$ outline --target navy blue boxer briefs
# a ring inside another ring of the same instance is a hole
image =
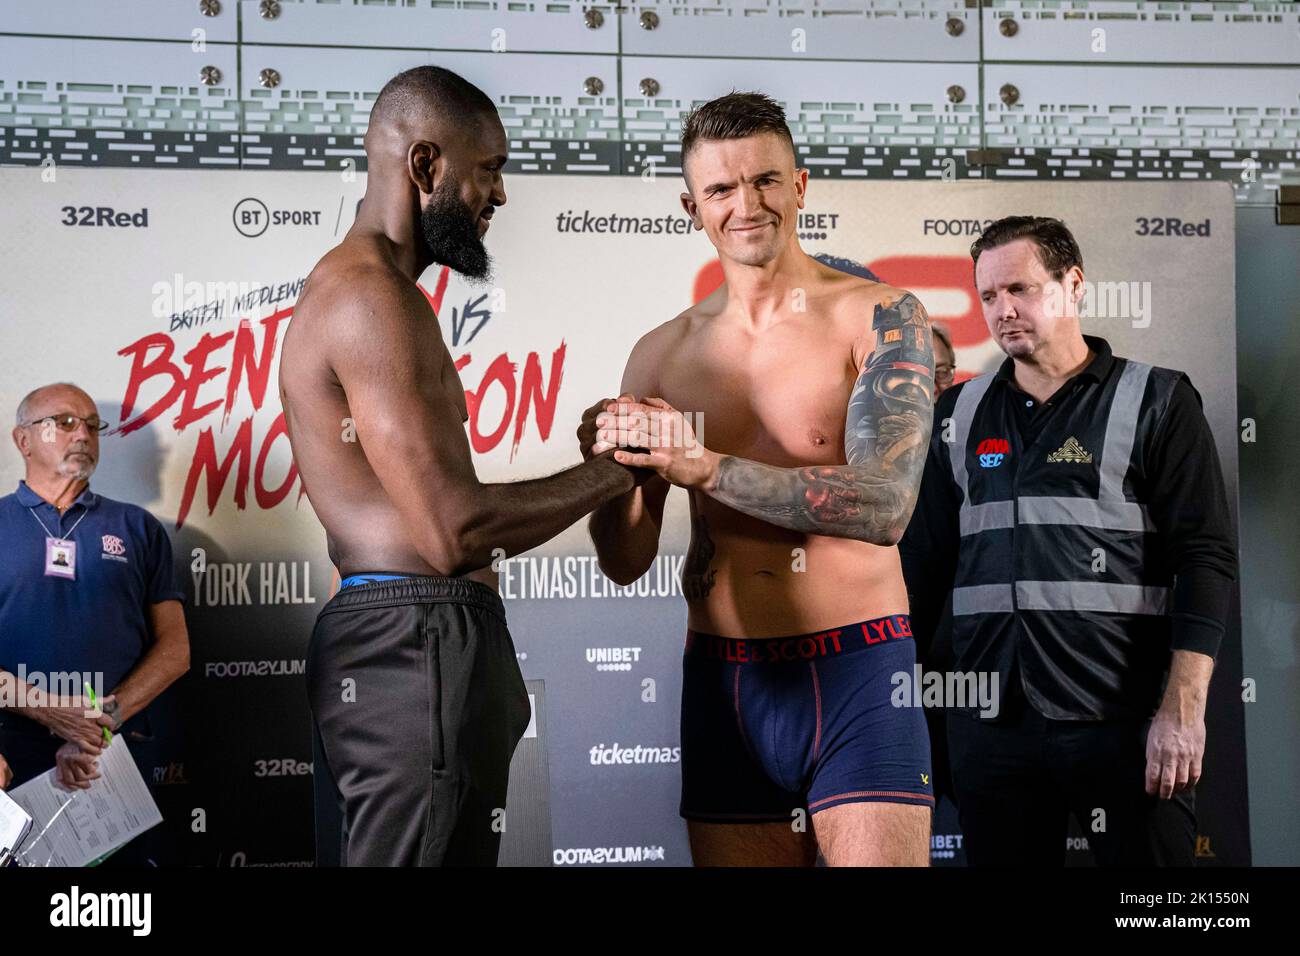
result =
[[[813,813],[835,806],[857,802],[892,802],[934,806],[929,741],[923,708],[911,705],[911,693],[897,695],[908,706],[894,706],[895,674],[904,673],[910,682],[917,657],[908,615],[893,615],[815,633],[782,638],[738,639],[688,631],[684,662],[681,727],[683,785],[680,814],[687,819],[708,822],[789,822],[798,808]]]

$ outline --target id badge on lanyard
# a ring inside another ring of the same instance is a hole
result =
[[[71,540],[46,536],[45,563],[45,576],[52,576],[75,580],[76,573],[76,543]]]
[[[57,537],[49,535],[49,530],[33,510],[32,516],[46,533],[45,542],[45,576],[58,577],[75,581],[76,573],[76,554],[77,544],[70,538],[88,512],[84,512],[73,525],[66,537]]]

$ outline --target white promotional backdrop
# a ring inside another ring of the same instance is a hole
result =
[[[176,759],[155,770],[154,783],[174,786],[176,808],[205,807],[211,825],[202,835],[177,827],[191,863],[295,864],[311,860],[310,737],[301,666],[313,618],[334,586],[322,531],[294,473],[275,385],[281,344],[302,279],[350,226],[366,177],[320,172],[60,169],[51,183],[39,168],[0,169],[6,212],[0,223],[0,403],[11,409],[35,385],[66,379],[89,391],[115,428],[103,437],[95,490],[148,507],[172,530],[178,569],[191,593],[192,671],[175,690]],[[677,178],[507,176],[508,197],[486,239],[498,267],[491,283],[474,286],[436,267],[421,277],[467,390],[478,473],[486,481],[509,481],[554,472],[579,460],[574,431],[583,408],[617,391],[626,357],[639,337],[715,287],[721,276],[708,240],[687,228]],[[1017,212],[1063,217],[1081,242],[1094,308],[1084,330],[1108,338],[1117,354],[1185,370],[1203,397],[1236,505],[1236,451],[1233,200],[1224,184],[863,182],[814,180],[798,228],[804,248],[866,265],[885,281],[914,291],[956,339],[961,374],[990,370],[1001,357],[985,331],[973,293],[968,247],[986,221]],[[675,578],[686,545],[685,496],[674,491],[658,564],[639,591],[616,589],[598,574],[583,523],[530,554],[506,563],[501,584],[525,677],[545,683],[549,799],[555,864],[639,862],[690,863],[677,811],[679,669],[685,611]],[[1234,620],[1215,678],[1206,779],[1201,791],[1201,832],[1217,862],[1241,862],[1247,852],[1240,703],[1230,686],[1240,681],[1240,636]],[[951,811],[940,808],[935,862],[956,859]],[[653,749],[657,759],[630,765],[601,762],[602,747]],[[22,474],[18,454],[0,455],[0,486],[11,491]]]

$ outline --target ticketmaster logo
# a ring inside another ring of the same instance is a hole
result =
[[[617,743],[608,747],[602,743],[592,747],[590,751],[590,761],[591,765],[632,764],[649,764],[678,763],[680,759],[680,747],[646,747],[639,745],[632,747],[622,747]]]
[[[554,849],[553,854],[553,866],[571,865],[585,865],[615,863],[638,863],[665,859],[665,852],[662,846],[575,848]]]
[[[680,583],[686,555],[659,555],[649,570],[631,585],[618,586],[600,571],[597,558],[593,555],[572,556],[523,556],[500,561],[495,567],[499,572],[499,587],[502,600],[569,600],[575,598],[610,598],[675,597],[681,594]]]
[[[562,233],[630,235],[656,235],[671,234],[690,235],[692,223],[689,217],[663,216],[653,217],[620,215],[612,213],[594,217],[589,209],[577,212],[571,210],[556,214],[557,232]]]
[[[305,660],[298,659],[294,660],[254,660],[215,662],[208,662],[205,666],[205,677],[247,677],[300,675],[305,673]]]

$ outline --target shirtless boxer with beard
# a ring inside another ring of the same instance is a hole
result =
[[[511,753],[528,724],[530,709],[490,564],[548,541],[596,506],[634,487],[635,475],[605,453],[549,478],[487,485],[477,480],[463,424],[468,418],[464,392],[435,315],[415,281],[435,262],[480,280],[490,273],[482,238],[495,208],[506,203],[502,174],[509,144],[493,102],[481,91],[450,71],[425,65],[398,75],[379,93],[364,141],[369,166],[366,194],[347,237],[317,264],[306,283],[284,343],[279,385],[294,457],[315,512],[326,529],[329,555],[344,580],[317,619],[307,656],[308,691],[313,713],[318,863],[354,865],[495,864]]]
[[[640,339],[627,363],[620,397],[589,408],[578,436],[587,457],[617,446],[620,463],[654,469],[656,477],[596,510],[589,525],[604,572],[618,583],[632,583],[652,565],[669,483],[689,489],[693,534],[682,583],[689,610],[682,704],[682,816],[687,819],[693,858],[698,865],[812,865],[819,849],[830,865],[927,865],[932,802],[926,723],[921,708],[891,706],[892,674],[912,671],[916,658],[897,548],[915,502],[930,433],[933,356],[927,313],[910,293],[831,269],[802,252],[795,232],[809,173],[796,167],[792,139],[780,106],[760,93],[733,93],[697,108],[683,126],[684,209],[716,247],[726,278],[722,288]],[[699,445],[679,409],[706,422],[707,446]]]

